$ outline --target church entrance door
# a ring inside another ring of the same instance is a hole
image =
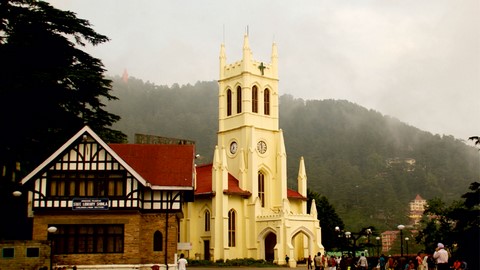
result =
[[[210,260],[210,240],[204,240],[204,260]]]
[[[277,236],[273,233],[269,233],[265,238],[265,245],[264,243],[265,249],[265,260],[269,262],[273,262],[275,258],[274,248],[277,242],[276,237]]]

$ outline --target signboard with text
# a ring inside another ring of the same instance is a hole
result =
[[[191,250],[192,248],[192,243],[188,242],[177,242],[177,250]]]
[[[109,208],[109,199],[107,198],[73,198],[72,203],[72,210],[108,210]]]

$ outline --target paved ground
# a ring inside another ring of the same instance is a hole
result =
[[[200,267],[192,266],[188,267],[187,265],[187,270],[189,269],[192,270],[213,270],[221,268],[233,269],[244,270],[283,270],[288,269],[288,268],[284,266],[272,267],[241,267],[243,266],[237,267],[228,266],[222,267]],[[296,266],[298,267],[296,268],[291,268],[293,269],[297,269],[301,270],[305,269],[306,270],[306,265],[302,265],[300,264]]]

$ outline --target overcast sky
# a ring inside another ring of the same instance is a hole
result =
[[[450,135],[466,140],[469,136],[480,135],[480,0],[422,0],[334,1],[314,0],[310,1],[212,0],[208,1],[192,0],[49,0],[57,8],[74,11],[79,18],[89,20],[94,30],[109,37],[111,41],[86,51],[103,61],[109,75],[121,75],[126,68],[130,76],[160,85],[185,84],[218,79],[220,43],[225,42],[228,64],[240,60],[244,34],[248,25],[251,48],[255,60],[269,62],[272,42],[277,43],[279,59],[280,94],[290,94],[297,98],[310,99],[345,99],[435,134]]]

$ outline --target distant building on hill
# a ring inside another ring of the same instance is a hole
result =
[[[410,209],[409,217],[411,221],[411,224],[415,225],[419,223],[423,215],[425,208],[427,204],[426,200],[422,198],[419,194],[417,194],[414,200],[413,200],[409,203]]]
[[[415,169],[416,160],[412,158],[402,158],[396,157],[394,158],[390,158],[386,160],[387,166],[387,167],[402,166],[405,168],[403,169],[409,172],[416,170]]]

